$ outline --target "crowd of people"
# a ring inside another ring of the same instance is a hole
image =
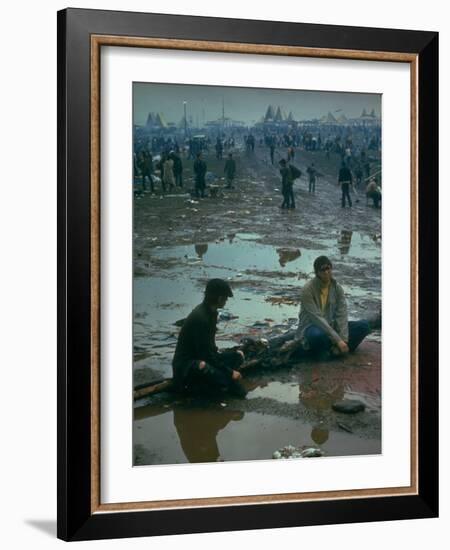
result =
[[[198,135],[183,139],[169,136],[155,136],[135,140],[134,167],[135,181],[141,181],[141,191],[155,193],[155,183],[160,184],[162,194],[184,186],[183,173],[185,163],[191,161],[193,192],[197,198],[205,198],[208,168],[205,158],[214,149],[216,161],[223,161],[223,173],[226,189],[234,189],[237,175],[237,165],[233,154],[240,149],[246,157],[254,155],[256,147],[268,149],[268,159],[273,167],[277,160],[281,179],[282,209],[295,209],[294,184],[303,174],[295,164],[299,152],[305,151],[325,153],[326,162],[333,162],[337,157],[337,182],[341,189],[341,207],[353,206],[351,194],[357,195],[364,191],[366,195],[366,205],[370,200],[375,208],[380,208],[382,195],[378,153],[381,145],[380,128],[360,126],[309,125],[305,130],[293,132],[263,131],[259,128],[237,132],[220,132],[214,139],[212,135]],[[324,175],[318,170],[315,162],[310,162],[306,169],[309,194],[315,194],[317,180]]]

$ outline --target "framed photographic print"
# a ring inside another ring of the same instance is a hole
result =
[[[58,432],[58,537],[75,540],[431,517],[438,515],[437,324],[437,243],[438,35],[432,32],[363,28],[90,10],[68,9],[58,13],[58,263],[59,267]]]

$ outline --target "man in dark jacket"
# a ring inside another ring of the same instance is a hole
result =
[[[236,172],[236,163],[234,159],[233,158],[232,153],[229,153],[228,158],[225,163],[224,170],[225,175],[226,179],[226,188],[229,189],[233,188],[233,184]]]
[[[282,188],[283,202],[281,208],[295,208],[295,202],[293,190],[293,185],[294,181],[293,172],[290,165],[287,164],[285,159],[281,159],[279,163],[280,169],[280,173],[282,180]]]
[[[182,175],[183,171],[183,166],[182,161],[180,157],[176,152],[172,152],[171,157],[173,161],[173,172],[175,181],[175,185],[178,187],[183,187]]]
[[[339,173],[338,181],[341,185],[342,193],[342,207],[345,208],[346,197],[348,201],[349,207],[352,207],[352,203],[349,192],[350,186],[353,180],[351,171],[343,161]]]
[[[154,193],[153,172],[153,161],[151,153],[147,150],[143,150],[140,154],[138,158],[138,168],[140,169],[142,176],[143,191],[147,190],[146,183],[146,176],[150,183],[151,192]]]
[[[211,279],[206,286],[203,302],[194,309],[185,320],[179,334],[176,348],[172,364],[175,385],[178,390],[190,393],[213,394],[220,394],[227,391],[241,397],[245,396],[246,392],[240,383],[242,377],[238,369],[242,363],[244,358],[242,351],[229,351],[219,352],[215,342],[216,327],[218,314],[217,310],[224,307],[228,298],[233,296],[229,283],[220,279]]]
[[[309,192],[315,193],[315,185],[316,181],[317,171],[315,168],[314,163],[313,163],[307,168],[306,172],[308,173],[309,179]]]
[[[197,197],[201,196],[203,199],[205,195],[205,189],[206,185],[205,181],[205,177],[207,170],[207,166],[205,162],[202,158],[202,153],[198,151],[197,157],[194,163],[193,168],[195,176],[195,193]]]
[[[221,159],[222,159],[223,150],[223,146],[222,141],[220,137],[217,137],[215,148],[216,150],[216,158],[220,160]]]

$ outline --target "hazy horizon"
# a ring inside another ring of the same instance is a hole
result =
[[[187,119],[194,124],[203,125],[206,121],[216,120],[222,117],[222,105],[224,104],[225,117],[251,124],[259,121],[266,112],[268,105],[280,106],[286,117],[291,110],[295,120],[318,119],[330,112],[337,118],[343,114],[348,118],[359,117],[364,109],[369,113],[373,110],[377,116],[381,117],[381,94],[323,91],[252,88],[176,84],[135,83],[133,85],[133,110],[134,124],[145,125],[149,112],[162,114],[167,122],[179,123],[184,115],[184,102],[186,102]]]

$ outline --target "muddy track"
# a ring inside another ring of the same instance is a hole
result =
[[[179,328],[175,326],[201,299],[205,282],[212,277],[222,277],[230,282],[235,295],[218,326],[217,343],[222,348],[237,344],[243,336],[263,337],[280,334],[291,326],[298,314],[299,294],[302,285],[312,274],[312,262],[318,254],[327,254],[332,258],[336,275],[346,291],[351,319],[364,318],[378,309],[381,297],[381,214],[355,197],[353,208],[340,208],[340,189],[336,183],[339,161],[337,154],[326,160],[325,153],[297,152],[294,163],[305,174],[309,163],[314,162],[323,176],[318,179],[315,195],[308,193],[305,175],[295,183],[296,210],[281,211],[280,177],[277,162],[280,152],[275,153],[276,164],[271,166],[268,149],[256,147],[254,155],[236,152],[238,170],[234,190],[224,189],[223,162],[207,154],[206,161],[218,196],[196,200],[187,191],[193,187],[192,161],[185,161],[184,188],[172,191],[168,196],[145,194],[135,199],[134,220],[134,359],[133,376],[135,385],[171,375],[171,362]],[[135,463],[184,462],[187,456],[173,441],[183,439],[186,430],[195,441],[193,425],[216,418],[219,427],[232,421],[234,437],[247,441],[253,432],[262,435],[269,424],[276,436],[239,455],[249,458],[269,458],[278,445],[299,443],[299,429],[304,444],[310,444],[316,433],[328,433],[325,451],[331,455],[379,452],[381,424],[381,346],[375,342],[365,342],[348,364],[303,364],[296,369],[248,375],[249,397],[244,401],[230,400],[222,404],[198,407],[156,400],[140,406],[135,425]],[[370,405],[364,413],[349,417],[332,411],[331,404],[336,397],[356,396]],[[221,451],[224,459],[236,459],[232,442]],[[147,446],[159,433],[158,448]],[[208,442],[209,448],[218,448],[214,438]]]

